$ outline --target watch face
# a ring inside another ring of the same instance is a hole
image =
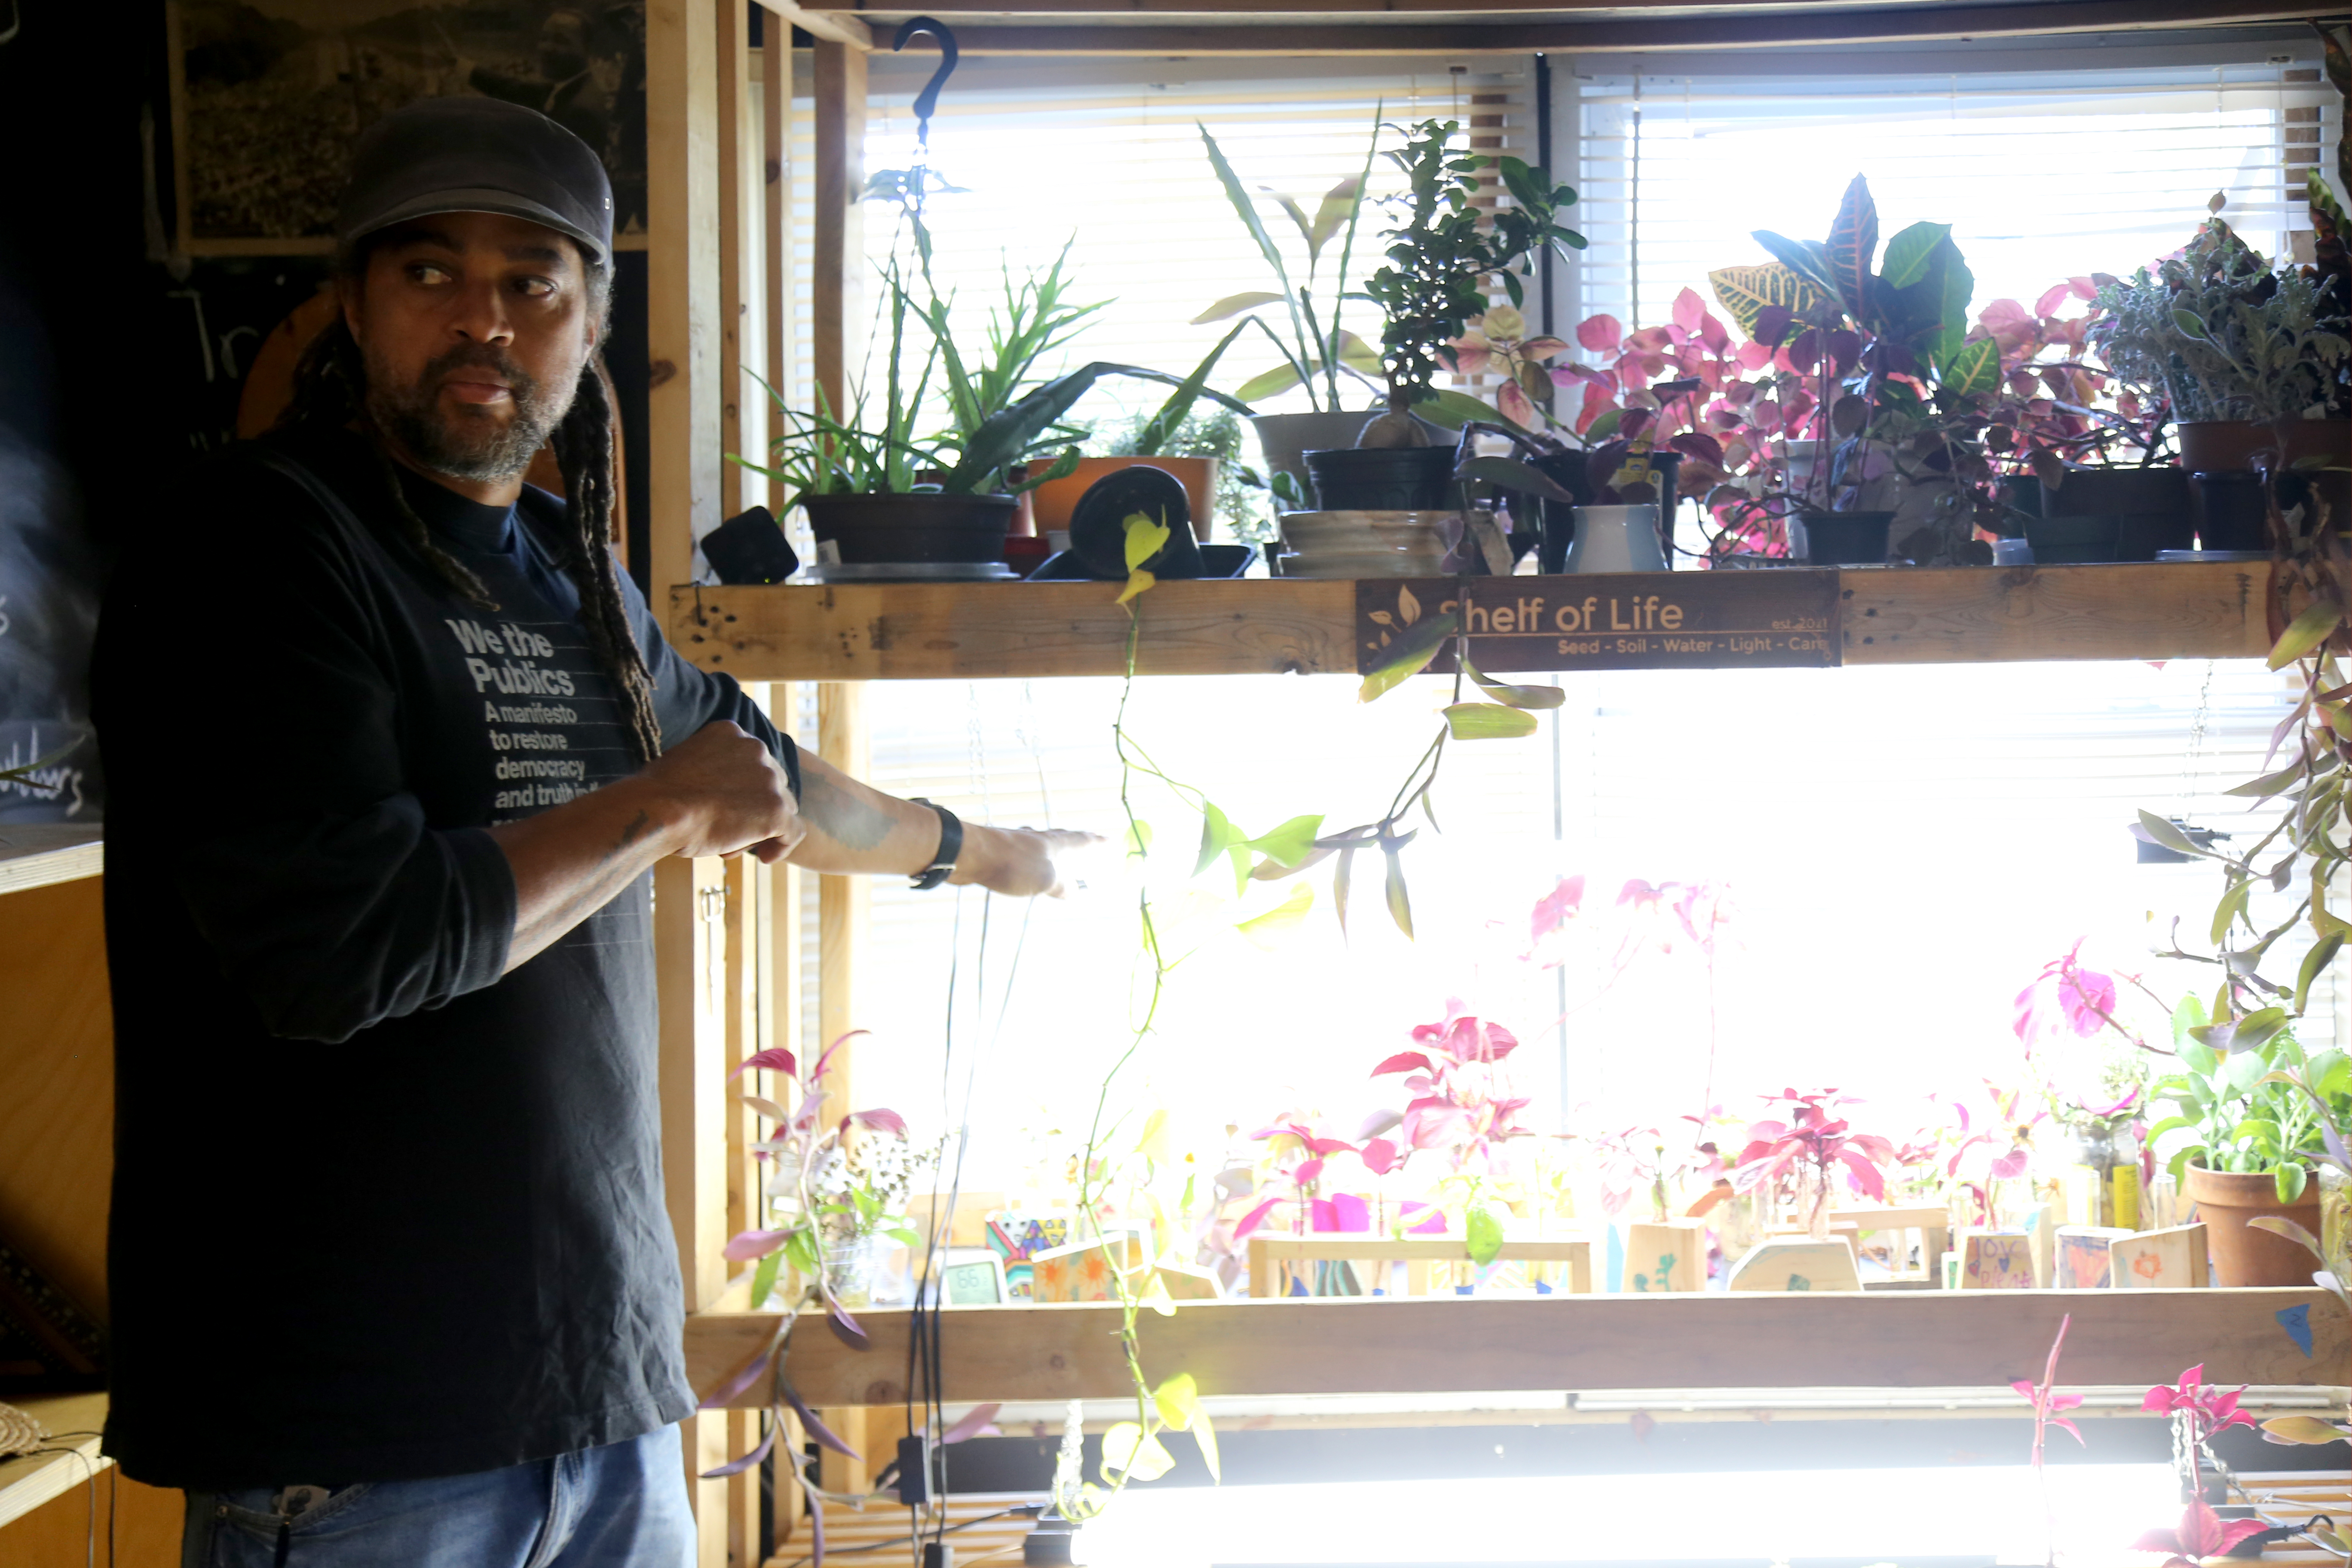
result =
[[[983,1261],[949,1266],[943,1272],[945,1301],[950,1305],[1002,1304],[997,1268],[992,1263]]]

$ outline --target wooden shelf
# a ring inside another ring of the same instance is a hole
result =
[[[0,1460],[0,1528],[88,1481],[113,1462],[100,1454],[99,1436],[59,1437],[55,1446],[62,1451]],[[6,1401],[36,1417],[51,1434],[96,1433],[103,1427],[110,1404],[104,1393],[19,1397]]]
[[[2072,1314],[2062,1378],[2067,1385],[2151,1385],[2201,1360],[2214,1384],[2333,1386],[2352,1359],[2352,1322],[2332,1295],[2315,1289],[1561,1296],[1546,1299],[1251,1300],[1185,1303],[1170,1318],[1144,1315],[1140,1328],[1143,1365],[1157,1377],[1190,1372],[1206,1395],[1399,1394],[1532,1390],[2001,1387],[2016,1378],[2039,1379],[2062,1317]],[[1130,1392],[1115,1305],[950,1308],[941,1315],[942,1398],[952,1404],[1119,1397]],[[853,1351],[815,1314],[796,1325],[787,1369],[801,1396],[814,1406],[898,1405],[904,1397],[909,1312],[876,1309],[856,1313],[872,1348]],[[688,1376],[699,1392],[716,1388],[769,1342],[776,1314],[711,1312],[688,1319]],[[2308,1355],[2281,1322],[2280,1312],[2305,1307],[2313,1340]],[[766,1380],[755,1379],[735,1405],[764,1404]]]
[[[104,861],[100,827],[98,824],[0,825],[0,895],[101,874]]]
[[[670,590],[669,633],[675,646],[698,665],[750,681],[1114,676],[1124,671],[1128,620],[1114,584],[992,584],[681,587]],[[1843,570],[1837,573],[1840,644],[1835,660],[1848,665],[2262,657],[2271,645],[2263,605],[2269,568],[2262,563],[2200,563],[2010,568]],[[1163,583],[1142,597],[1139,672],[1172,675],[1355,672],[1356,584],[1348,581],[1238,580]],[[1610,581],[1663,591],[1695,574],[1666,574]],[[1507,580],[1532,594],[1568,580],[1557,578]]]

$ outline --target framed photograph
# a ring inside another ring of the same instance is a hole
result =
[[[642,247],[646,218],[645,16],[643,0],[478,0],[464,5],[417,4],[417,0],[172,0],[169,9],[174,183],[181,250],[191,255],[277,255],[326,252],[349,154],[357,136],[382,115],[422,98],[467,95],[496,97],[542,111],[578,134],[602,155],[614,189],[616,234]]]

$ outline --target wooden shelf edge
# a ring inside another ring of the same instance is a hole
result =
[[[103,866],[102,828],[97,824],[0,825],[0,895],[102,874]]]
[[[1112,583],[677,586],[669,591],[668,628],[672,643],[697,665],[749,681],[1117,676],[1124,671],[1129,622]],[[1841,662],[1850,665],[2262,657],[2271,645],[2264,607],[2269,568],[2258,562],[2003,568],[1861,569],[1839,572]],[[1162,583],[1139,601],[1139,674],[1354,673],[1356,584],[1339,580],[1255,580]],[[1649,578],[1662,593],[1691,574],[1661,574]]]
[[[2215,1383],[2334,1387],[2352,1357],[2352,1320],[2328,1292],[2297,1289],[2128,1290],[1560,1296],[1544,1299],[1249,1300],[1185,1303],[1171,1317],[1143,1319],[1140,1353],[1152,1376],[1189,1372],[1210,1394],[1415,1394],[1521,1390],[2001,1387],[2017,1378],[2038,1380],[2062,1318],[2072,1316],[2061,1378],[2067,1385],[2152,1385],[2202,1360]],[[1130,1392],[1116,1305],[950,1308],[941,1316],[942,1397],[951,1403],[1114,1398]],[[895,1405],[902,1401],[910,1313],[901,1309],[859,1311],[871,1348],[854,1352],[814,1320],[794,1331],[787,1368],[796,1390],[813,1406]],[[716,1388],[767,1345],[779,1321],[775,1313],[708,1313],[688,1318],[685,1338],[689,1381],[700,1392]],[[2299,1308],[2311,1331],[2308,1353],[2280,1315]],[[768,1384],[759,1377],[733,1405],[761,1405]]]
[[[100,1452],[99,1436],[60,1440],[60,1451],[0,1460],[0,1529],[87,1482],[113,1463]],[[110,1403],[104,1393],[18,1397],[8,1402],[34,1415],[51,1433],[98,1431],[103,1426]]]

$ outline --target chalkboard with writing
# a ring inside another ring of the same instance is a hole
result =
[[[1359,669],[1367,673],[1387,660],[1387,648],[1428,617],[1460,610],[1475,665],[1489,672],[1747,667],[1832,667],[1840,663],[1839,574],[1833,571],[1792,570],[1360,581],[1357,585],[1356,623]],[[1429,667],[1441,673],[1454,668],[1451,643]]]

